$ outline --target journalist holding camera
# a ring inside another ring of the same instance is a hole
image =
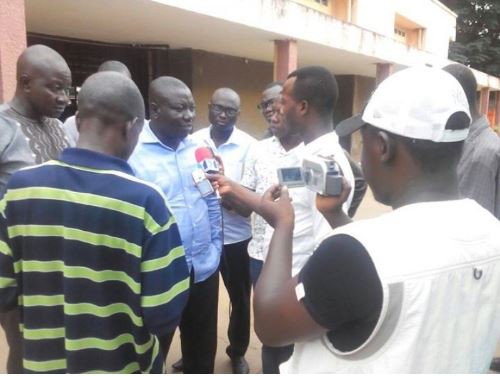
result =
[[[494,216],[474,201],[459,196],[456,168],[471,123],[467,99],[460,85],[450,74],[435,68],[408,68],[390,76],[376,89],[363,113],[339,124],[337,131],[340,136],[360,130],[363,140],[362,167],[376,200],[393,207],[393,211],[376,218],[352,223],[341,208],[349,196],[349,183],[344,179],[340,196],[318,195],[316,204],[332,227],[331,235],[326,237],[296,276],[291,273],[294,215],[289,193],[295,188],[275,186],[268,190],[261,199],[253,201],[254,208],[275,230],[254,297],[255,329],[262,342],[270,346],[296,345],[291,359],[279,368],[286,373],[441,373],[473,373],[486,372],[496,347],[500,320],[497,310],[500,298],[500,225]]]

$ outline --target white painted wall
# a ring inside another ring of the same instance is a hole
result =
[[[456,15],[449,10],[436,0],[353,0],[355,5],[354,9],[353,22],[359,26],[371,30],[388,37],[393,38],[396,13],[412,21],[425,29],[423,44],[424,50],[441,57],[447,58],[449,41],[454,40],[456,31]]]
[[[425,30],[423,45],[425,50],[439,56],[448,57],[448,49],[450,40],[454,40],[456,32],[456,15],[436,0],[394,0],[394,10],[401,15],[422,26]]]
[[[395,15],[394,6],[394,0],[353,0],[354,4],[353,15],[353,23],[361,27],[392,38],[394,31],[394,19]],[[421,0],[413,0],[420,2]]]

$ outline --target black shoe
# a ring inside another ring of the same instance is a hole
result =
[[[176,371],[179,372],[183,372],[183,360],[181,357],[179,360],[172,364],[172,368]]]
[[[234,374],[248,374],[250,370],[249,371],[249,366],[247,362],[243,356],[239,356],[231,358],[232,369]]]
[[[495,359],[494,357],[490,365],[490,370],[500,373],[500,357],[496,357]]]

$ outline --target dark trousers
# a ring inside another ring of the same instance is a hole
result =
[[[225,351],[231,358],[245,355],[249,344],[250,334],[250,280],[249,257],[247,252],[247,248],[250,238],[244,241],[232,244],[224,245],[221,260],[220,268],[222,277],[230,298],[231,306],[231,310],[228,331],[229,345]]]
[[[279,365],[289,360],[293,353],[294,349],[294,344],[286,346],[280,347],[272,347],[264,345],[262,347],[262,354],[261,352],[262,360],[262,374],[280,374]]]
[[[250,257],[250,276],[252,285],[255,289],[255,286],[262,270],[263,265],[263,261]]]
[[[22,337],[19,328],[19,311],[17,307],[15,309],[5,312],[0,313],[0,324],[5,332],[5,334],[9,351],[7,359],[7,373],[17,373],[15,374],[23,373],[23,367],[22,363],[23,355]]]
[[[294,345],[292,345],[281,347],[272,347],[264,345],[263,344],[261,353],[262,365],[262,374],[280,374],[279,365],[289,359],[293,353]],[[263,265],[263,261],[252,258],[250,258],[250,271],[252,284],[255,288],[255,286],[262,270]]]
[[[217,344],[217,324],[219,280],[218,271],[215,271],[207,280],[193,284],[193,273],[191,276],[191,283],[187,305],[184,309],[179,327],[183,364],[183,373],[209,374],[214,372],[214,366]],[[165,359],[172,340],[173,332],[159,339]]]

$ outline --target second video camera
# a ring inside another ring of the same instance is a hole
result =
[[[285,185],[290,188],[306,186],[309,189],[322,195],[337,196],[342,192],[342,178],[338,164],[334,160],[327,158],[314,156],[310,156],[304,159],[301,167],[290,167],[278,169],[278,178],[281,185]]]

